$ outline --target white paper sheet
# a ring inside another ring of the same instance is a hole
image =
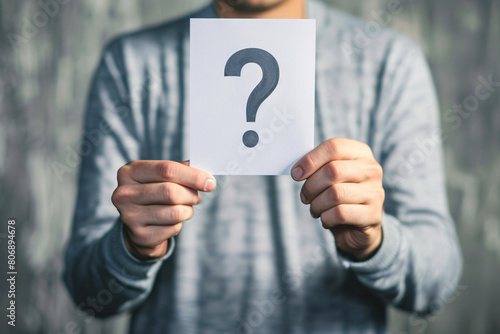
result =
[[[314,142],[315,54],[315,20],[220,19],[191,19],[190,50],[190,154],[191,166],[205,170],[215,175],[282,175],[290,173],[290,169],[297,160],[313,148]],[[248,111],[247,105],[254,88],[260,96],[252,96]],[[264,86],[256,89],[262,79]],[[252,121],[255,109],[255,121]]]

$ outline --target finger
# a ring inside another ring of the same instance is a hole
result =
[[[210,174],[204,171],[184,165],[189,162],[180,163],[171,161],[163,161],[143,160],[141,161],[134,161],[124,166],[125,170],[123,172],[133,180],[138,183],[167,182],[171,182],[183,185],[199,191],[211,191],[215,189],[216,183],[215,178]]]
[[[193,210],[192,206],[188,205],[151,205],[147,206],[142,206],[139,210],[142,218],[138,218],[138,222],[144,225],[173,225],[191,219],[193,215]]]
[[[193,210],[192,206],[184,205],[134,205],[123,211],[120,216],[125,225],[137,228],[144,226],[155,225],[173,225],[187,220],[191,218],[193,214]]]
[[[160,183],[152,183],[131,185],[132,190],[130,191],[136,193],[133,197],[133,203],[144,205],[161,204],[168,204],[173,205],[177,204],[190,205],[195,205],[200,203],[201,199],[201,194],[197,191],[191,188],[170,182],[162,182]]]
[[[297,181],[303,180],[307,178],[328,162],[334,160],[353,160],[371,156],[371,149],[365,144],[354,140],[341,138],[335,138],[325,141],[301,158],[292,168],[292,177]]]
[[[149,250],[154,249],[160,245],[173,236],[176,236],[182,228],[182,223],[176,223],[178,224],[161,226],[156,225],[144,226],[133,230],[127,227],[128,231],[128,236],[131,240],[136,248],[138,248],[138,251],[145,252]],[[164,250],[161,253],[163,254]]]
[[[315,198],[312,201],[310,205],[310,210],[311,214],[314,218],[318,218],[324,212],[335,206],[342,204],[365,204],[370,203],[372,197],[368,186],[362,184],[350,183],[341,183],[332,185],[326,189]]]
[[[345,224],[348,225],[358,226],[375,225],[380,221],[381,212],[377,212],[376,206],[357,204],[340,204],[323,212],[320,217],[323,227],[329,229],[336,226]]]
[[[338,161],[330,161],[309,177],[303,185],[301,192],[301,198],[305,204],[309,203],[318,195],[334,183],[339,183],[348,182],[352,183],[361,182],[366,179],[365,170],[367,169],[366,165],[356,160],[340,160]]]

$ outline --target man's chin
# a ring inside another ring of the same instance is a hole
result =
[[[262,1],[254,0],[222,0],[236,9],[241,12],[252,13],[259,13],[267,11],[280,5],[289,0],[260,0]]]

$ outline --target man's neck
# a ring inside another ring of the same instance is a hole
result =
[[[262,11],[251,11],[243,10],[237,5],[231,5],[225,0],[216,0],[215,4],[217,15],[221,18],[246,18],[269,19],[302,19],[306,17],[305,0],[288,0],[273,7]]]

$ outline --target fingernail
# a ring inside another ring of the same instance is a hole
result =
[[[215,189],[216,185],[215,180],[211,179],[207,179],[206,183],[205,184],[204,191],[209,192],[213,191]]]
[[[301,192],[300,196],[301,200],[304,204],[306,203],[306,199],[304,193]]]
[[[300,178],[303,174],[303,172],[301,168],[299,167],[292,169],[292,177],[296,180],[300,179]]]

